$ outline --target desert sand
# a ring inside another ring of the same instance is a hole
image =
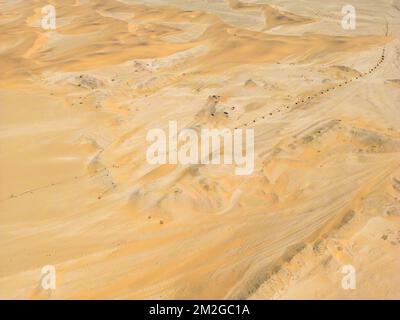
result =
[[[341,25],[343,1],[158,0],[36,1],[1,1],[0,12],[0,299],[400,299],[400,0],[351,0],[358,13],[356,30],[344,30]],[[146,133],[153,128],[166,128],[172,119],[182,127],[255,128],[255,171],[249,176],[236,176],[230,165],[150,165],[145,161]],[[41,29],[42,7],[50,3],[57,9],[57,29]],[[357,287],[353,290],[343,290],[341,266],[351,264],[357,272]],[[53,265],[57,272],[56,290],[46,290],[41,286],[42,266]]]

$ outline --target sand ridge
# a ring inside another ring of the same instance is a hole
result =
[[[46,1],[17,2],[1,4],[1,82],[0,163],[0,260],[0,297],[40,299],[63,298],[139,299],[188,298],[380,298],[399,298],[397,269],[400,265],[399,249],[400,175],[399,166],[400,138],[398,92],[400,42],[397,31],[399,12],[391,1],[355,1],[360,19],[357,29],[347,33],[340,28],[340,3],[333,2],[323,8],[318,1],[309,0],[300,5],[293,2],[195,1],[111,1],[56,1],[59,25],[56,30],[46,31],[40,28],[40,9]],[[232,167],[225,165],[149,165],[145,160],[146,132],[153,128],[167,128],[170,120],[177,120],[180,128],[255,128],[255,173],[244,177],[235,176]],[[352,263],[358,271],[357,290],[342,290],[340,267]],[[47,292],[40,285],[42,267],[47,264],[55,265],[57,272],[57,290]]]

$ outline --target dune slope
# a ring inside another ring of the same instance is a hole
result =
[[[57,11],[57,29],[44,31],[40,26],[41,9],[48,1],[2,1],[0,10],[0,298],[47,299],[232,299],[363,298],[400,299],[400,174],[400,2],[388,0],[352,0],[357,12],[357,29],[345,30],[340,26],[342,2],[301,1],[171,0],[52,1]],[[167,129],[169,121],[177,121],[179,128],[255,128],[255,170],[250,176],[236,176],[232,165],[150,165],[146,160],[146,133],[153,128]],[[56,290],[46,290],[41,286],[42,266],[54,265],[58,274]],[[357,289],[343,290],[341,267],[351,264],[357,272]]]

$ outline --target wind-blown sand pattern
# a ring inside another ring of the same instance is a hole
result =
[[[341,29],[343,1],[258,1],[212,0],[49,1],[57,8],[57,29],[48,31],[40,28],[41,10],[47,1],[4,1],[0,2],[0,298],[47,299],[288,299],[369,299],[400,299],[400,1],[351,0],[358,13],[356,30]],[[146,133],[153,128],[168,128],[168,121],[178,121],[179,127],[199,127],[255,128],[255,171],[250,176],[236,176],[231,165],[149,165],[146,160]],[[57,290],[44,290],[41,286],[41,268],[53,264],[57,271]],[[358,273],[356,290],[342,289],[342,265],[352,264]]]

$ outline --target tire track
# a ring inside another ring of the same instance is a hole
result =
[[[316,91],[313,94],[307,95],[291,103],[281,105],[274,110],[260,116],[258,116],[251,121],[247,122],[235,127],[235,129],[253,127],[260,122],[277,114],[286,111],[288,112],[293,110],[314,100],[319,97],[325,96],[330,92],[344,87],[367,76],[372,74],[380,67],[381,67],[386,57],[386,45],[382,49],[381,55],[376,64],[368,70],[368,71],[349,79],[345,80],[338,84],[322,90]],[[111,174],[110,169],[123,167],[129,165],[129,163],[122,165],[117,165],[105,166],[101,169],[95,170],[94,174],[89,173],[71,178],[30,189],[24,191],[16,194],[12,193],[7,198],[0,199],[0,203],[11,200],[23,197],[23,196],[54,187],[62,185],[69,182],[78,182],[83,180],[81,179],[89,179],[94,177],[103,172],[107,172],[103,177],[107,177]],[[112,186],[101,193],[97,198],[99,201],[106,194],[118,186],[112,181]],[[389,27],[387,19],[385,19],[386,24],[385,37],[388,37]],[[215,114],[210,113],[211,117]]]
[[[304,96],[294,102],[288,104],[284,104],[279,106],[275,110],[257,117],[252,120],[234,128],[236,129],[240,127],[248,127],[256,123],[274,115],[274,114],[283,112],[284,111],[290,111],[296,108],[306,104],[308,102],[312,101],[318,97],[322,97],[330,92],[346,86],[373,73],[380,67],[381,67],[386,57],[386,46],[383,46],[380,57],[377,61],[377,63],[366,72],[362,73],[361,74],[343,81],[334,86],[314,92],[313,94]],[[387,19],[385,19],[385,36],[387,39],[389,32],[389,27]]]
[[[318,91],[316,91],[312,94],[303,97],[299,99],[294,102],[287,104],[281,105],[275,109],[275,110],[257,117],[250,121],[242,124],[234,128],[237,129],[243,127],[249,127],[278,113],[283,113],[283,111],[291,111],[319,97],[326,96],[330,92],[346,86],[373,73],[380,67],[385,60],[385,48],[383,48],[381,55],[376,64],[366,72],[349,79],[343,81],[334,86]]]
[[[380,67],[385,60],[385,47],[384,47],[380,58],[376,64],[366,72],[342,82],[337,85],[314,93],[289,104],[282,105],[273,111],[258,117],[235,128],[236,129],[243,127],[249,128],[251,126],[265,119],[283,111],[291,111],[319,97],[324,96],[330,92],[350,84],[354,81],[356,81],[373,73]],[[59,186],[69,182],[78,182],[86,178],[90,179],[105,171],[108,173],[102,177],[110,176],[110,168],[119,168],[128,165],[129,163],[122,165],[118,165],[104,166],[102,169],[96,170],[94,174],[90,174],[90,173],[66,179],[62,181],[52,183],[39,187],[26,190],[16,194],[10,194],[10,196],[6,198],[0,199],[0,203],[25,196],[46,189]],[[112,187],[101,193],[97,198],[99,200],[111,190],[116,188],[116,184],[112,181]],[[386,37],[388,33],[388,30],[386,30]]]

